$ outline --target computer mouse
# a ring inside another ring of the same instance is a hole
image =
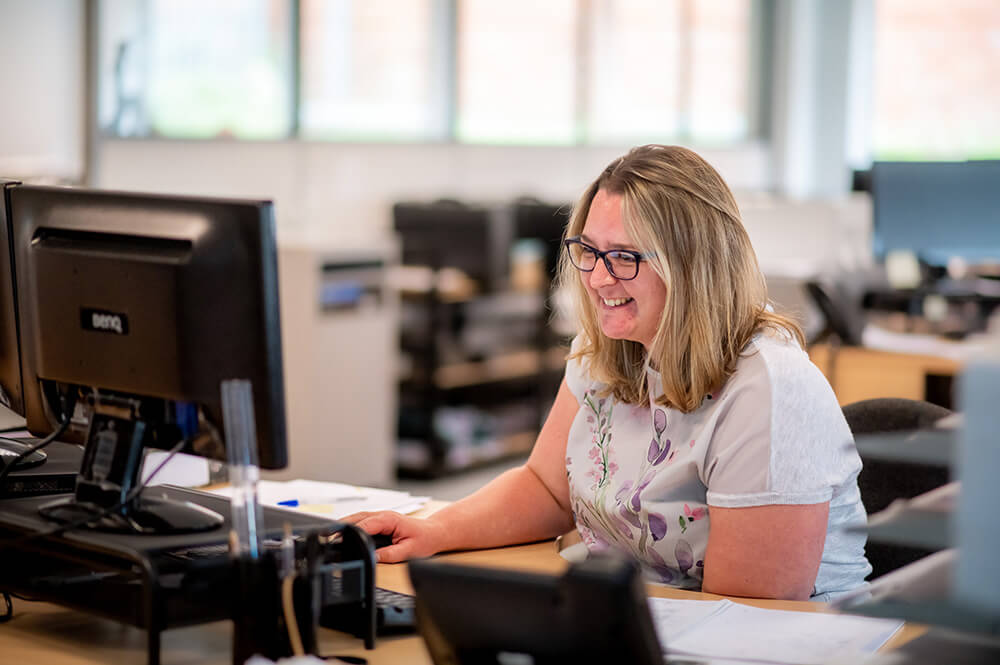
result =
[[[376,549],[377,549],[391,545],[393,542],[391,534],[369,534],[373,541]]]

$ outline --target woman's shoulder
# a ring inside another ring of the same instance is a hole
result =
[[[737,365],[737,370],[730,379],[732,396],[742,395],[758,404],[768,404],[769,408],[765,410],[774,422],[784,421],[807,409],[813,419],[819,419],[828,422],[832,428],[840,429],[843,417],[837,398],[827,379],[794,338],[788,338],[780,335],[761,334],[753,339]]]
[[[733,379],[754,383],[765,382],[774,391],[784,392],[805,389],[829,389],[828,382],[794,337],[781,331],[768,331],[757,334],[747,346],[738,363]]]
[[[590,373],[590,363],[588,357],[579,354],[585,344],[581,335],[576,335],[571,342],[565,372],[565,380],[572,394],[577,398],[578,402],[582,402],[584,394],[589,390],[593,390],[596,384]]]

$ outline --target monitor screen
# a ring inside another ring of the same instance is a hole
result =
[[[69,418],[68,431],[59,439],[78,441],[86,446],[75,503],[115,507],[137,483],[143,447],[170,449],[225,460],[221,382],[237,378],[251,383],[259,465],[273,470],[287,465],[274,221],[271,202],[181,197],[62,188],[18,186],[10,190],[12,253],[16,275],[25,415],[29,431],[44,436]],[[108,527],[143,528],[142,520],[178,530],[210,528],[209,524],[186,524],[183,515],[172,528],[157,514],[142,516],[138,499],[116,509],[126,521],[111,519]]]
[[[9,193],[17,182],[0,180],[0,188],[3,198],[0,204],[0,405],[22,416],[24,412],[21,383],[20,353],[18,344],[14,284],[10,250]]]
[[[9,191],[19,183],[0,179],[0,261],[0,430],[12,429],[23,430],[24,422],[24,408],[21,378],[20,354],[17,325],[16,296],[10,249],[9,202]],[[31,439],[15,440],[2,436],[0,440],[0,469],[7,471],[8,465],[13,465],[9,471],[17,472],[35,468],[45,463],[48,454],[44,451],[30,452]],[[7,496],[10,485],[4,484],[0,486],[0,496]]]
[[[874,250],[877,258],[884,259],[887,253],[896,250],[908,250],[930,266],[944,267],[955,256],[971,264],[1000,262],[1000,161],[969,161],[965,162],[875,162],[871,173],[874,221]]]

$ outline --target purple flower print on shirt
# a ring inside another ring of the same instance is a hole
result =
[[[672,583],[677,576],[677,571],[668,566],[660,555],[651,547],[647,554],[649,564],[652,568],[659,576],[662,582],[668,584]]]
[[[631,496],[629,503],[632,510],[637,514],[641,512],[641,493],[652,481],[656,475],[654,470],[650,469],[646,473],[637,486]]]
[[[688,571],[697,570],[690,545],[685,541],[666,540],[671,521],[667,512],[656,512],[656,505],[661,499],[658,495],[651,498],[644,496],[666,462],[679,452],[686,454],[688,447],[674,445],[668,436],[668,414],[667,409],[652,407],[650,426],[652,432],[645,456],[639,456],[638,467],[628,468],[630,478],[618,478],[622,472],[615,461],[612,443],[612,412],[620,406],[612,399],[598,399],[594,389],[584,393],[583,402],[586,422],[591,436],[584,460],[578,453],[574,455],[580,468],[573,474],[582,473],[580,488],[589,487],[574,503],[576,520],[590,550],[619,547],[631,552],[650,567],[663,582],[674,584],[685,581]],[[657,543],[666,551],[656,552]],[[663,559],[677,558],[668,565]],[[687,526],[686,518],[681,526],[682,532]]]
[[[639,518],[636,514],[632,512],[625,506],[620,506],[619,510],[619,514],[627,521],[638,529],[641,529],[641,522]]]
[[[617,516],[613,514],[609,516],[611,521],[622,535],[630,540],[634,540],[634,535],[628,523]],[[622,511],[622,516],[628,518],[628,514],[627,511]],[[639,525],[632,522],[635,526]]]
[[[671,443],[670,438],[661,443],[661,438],[666,429],[666,412],[662,409],[658,408],[654,410],[653,419],[654,436],[651,440],[647,453],[647,461],[654,465],[658,465],[664,461],[670,449]]]
[[[688,570],[694,565],[694,559],[692,549],[689,543],[685,540],[679,539],[676,544],[675,549],[675,558],[677,559],[678,565],[682,574],[686,575]]]
[[[666,412],[662,409],[655,409],[653,416],[653,421],[654,427],[657,437],[661,436],[666,428]]]
[[[655,513],[650,512],[648,515],[649,529],[654,541],[659,541],[664,537],[667,531],[667,523],[663,516]]]
[[[625,499],[631,489],[633,484],[631,480],[626,480],[615,494],[616,503],[620,504],[625,501]]]

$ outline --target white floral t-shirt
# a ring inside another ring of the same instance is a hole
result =
[[[827,536],[812,598],[824,601],[862,585],[871,569],[864,555],[865,534],[843,531],[846,526],[864,525],[866,517],[856,481],[861,465],[852,436],[828,382],[795,341],[763,333],[753,339],[738,362],[736,371],[719,391],[706,396],[701,407],[688,414],[654,404],[654,398],[662,394],[660,374],[648,368],[651,399],[648,405],[630,405],[600,395],[603,385],[590,380],[585,360],[567,363],[566,382],[581,406],[569,434],[566,461],[572,511],[579,532],[590,551],[612,548],[630,551],[658,581],[682,588],[700,589],[709,530],[708,506],[733,507],[830,502]]]

